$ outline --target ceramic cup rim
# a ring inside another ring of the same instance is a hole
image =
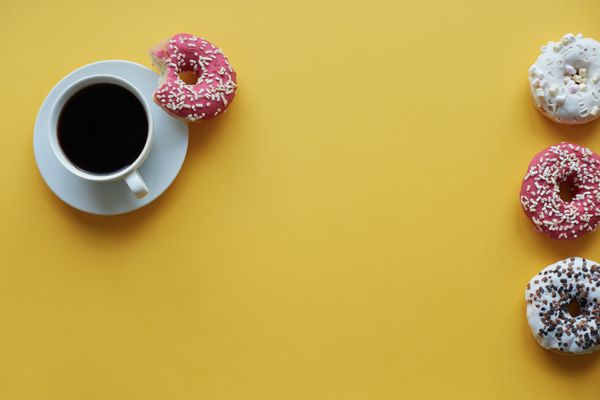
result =
[[[95,74],[77,80],[69,85],[61,91],[51,108],[49,122],[49,137],[50,145],[55,155],[61,164],[70,172],[83,179],[99,182],[106,182],[113,181],[124,178],[134,171],[138,169],[149,155],[153,139],[153,124],[151,111],[147,101],[139,90],[132,84],[126,80],[117,76],[108,74]],[[136,96],[138,100],[142,105],[146,114],[148,125],[148,131],[145,144],[142,150],[136,159],[129,165],[118,170],[107,173],[94,173],[83,170],[71,162],[62,150],[58,140],[58,131],[57,127],[60,114],[66,103],[74,94],[86,87],[101,83],[110,83],[118,85],[126,89]]]

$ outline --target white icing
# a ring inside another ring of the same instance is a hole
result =
[[[563,353],[581,354],[594,352],[600,348],[600,334],[598,330],[600,323],[600,265],[595,262],[578,257],[572,257],[553,264],[545,268],[530,280],[525,295],[527,306],[527,317],[532,333],[540,345],[545,348]],[[575,299],[581,307],[579,316],[571,316],[568,310],[569,304]]]
[[[540,111],[550,119],[563,124],[582,124],[600,117],[599,112],[593,113],[594,107],[600,107],[600,43],[590,38],[585,38],[581,35],[566,34],[559,42],[549,42],[546,46],[542,46],[542,53],[529,70],[529,83],[534,102]]]

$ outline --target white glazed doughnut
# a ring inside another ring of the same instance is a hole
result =
[[[552,120],[560,123],[572,125],[585,123],[600,117],[600,43],[590,38],[585,38],[581,35],[565,34],[559,42],[551,42],[541,47],[542,53],[529,70],[529,81],[531,93],[538,109],[547,117]]]
[[[525,293],[527,305],[527,317],[532,332],[539,344],[545,348],[563,354],[582,354],[594,352],[600,347],[600,265],[595,262],[578,257],[572,257],[555,263],[545,268],[530,280]],[[579,304],[580,310],[578,315],[572,316],[568,309],[573,300]]]

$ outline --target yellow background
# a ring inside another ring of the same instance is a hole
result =
[[[600,151],[600,127],[596,122],[580,128],[561,127],[545,120],[530,103],[526,75],[542,44],[571,31],[600,39],[600,4],[595,0],[565,1],[275,1],[69,1],[3,1],[0,6],[1,90],[0,203],[0,400],[78,399],[258,399],[532,399],[597,398],[600,387],[598,356],[562,357],[540,349],[528,329],[523,298],[525,283],[542,267],[573,254],[600,260],[600,233],[572,242],[554,242],[533,231],[518,202],[519,183],[534,152],[565,139]],[[173,186],[156,203],[129,215],[108,218],[82,214],[61,203],[45,185],[36,168],[32,150],[33,125],[38,108],[53,85],[75,68],[102,59],[126,59],[149,65],[147,48],[180,30],[202,35],[222,46],[239,73],[239,93],[227,115],[192,127],[187,162]]]

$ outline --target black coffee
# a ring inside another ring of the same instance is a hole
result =
[[[58,121],[58,140],[62,150],[68,159],[79,168],[87,172],[104,174],[117,171],[131,164],[137,159],[144,147],[148,136],[148,123],[145,110],[136,96],[128,90],[115,84],[103,83],[86,87],[75,93],[67,102],[63,108]]]

